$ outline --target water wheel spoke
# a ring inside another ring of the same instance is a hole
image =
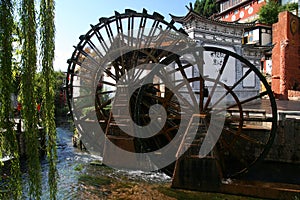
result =
[[[170,70],[170,74],[176,74],[174,73],[178,72],[183,69],[183,70],[193,66],[193,64],[192,64],[188,62],[188,63],[183,65],[181,62],[179,62],[180,64],[180,68],[178,65],[178,61],[180,61],[179,58],[179,55],[175,54],[171,54],[169,55],[161,61],[161,65],[162,64],[167,66],[173,64],[177,64],[177,66],[176,66]]]
[[[140,20],[139,29],[138,28],[137,38],[138,42],[137,43],[137,48],[141,48],[142,39],[144,35],[145,27],[147,20],[147,18],[143,16],[142,16]],[[143,13],[147,13],[147,12],[144,8]]]
[[[196,101],[195,96],[191,96],[192,103],[184,96],[187,95],[189,95],[195,93],[191,90],[190,86],[187,81],[183,80],[181,81],[179,80],[180,84],[177,84],[175,88],[172,89],[172,92],[175,94],[172,94],[181,100],[181,106],[184,106],[192,108],[194,107],[192,106],[197,104]],[[170,101],[170,98],[168,97],[159,98],[159,97],[152,97],[154,98],[158,98],[158,101],[159,100],[163,99],[165,100],[160,102],[163,102]],[[185,95],[184,93],[185,92],[179,90],[184,86],[186,86],[188,90]],[[169,82],[171,81],[169,80],[166,81],[168,82],[163,84],[169,85],[173,85],[174,84]]]
[[[243,110],[242,109],[239,98],[238,97],[231,89],[230,91],[230,87],[223,83],[219,81],[220,82],[217,82],[218,85],[224,88],[227,92],[217,99],[215,103],[209,107],[206,101],[207,107],[205,109],[206,113],[208,111],[215,110],[216,113],[220,113],[226,110],[227,112],[228,108],[224,106],[226,105],[219,105],[220,101],[221,102],[229,93],[236,103],[235,105],[241,110]],[[206,77],[205,76],[204,80],[207,81],[216,83],[216,80]],[[212,95],[209,96],[213,97]],[[220,111],[217,111],[218,110]]]
[[[113,99],[114,98],[111,98],[105,101],[103,101],[99,99],[99,101],[98,106],[97,104],[98,109],[102,109],[106,107],[107,106],[108,106],[112,103]]]
[[[107,55],[108,51],[109,51],[109,47],[107,43],[105,41],[102,35],[99,31],[99,28],[95,26],[92,26],[92,28],[96,36],[98,41],[99,41],[100,45],[102,48],[105,54]]]
[[[211,107],[211,108],[215,108],[218,104],[219,106],[219,104],[229,93],[230,92],[227,93],[222,95]]]
[[[104,95],[111,94],[117,92],[115,90],[111,90],[109,91],[97,91],[97,95]]]
[[[86,38],[86,40],[91,48],[96,54],[99,59],[102,59],[104,56],[99,49],[90,39],[91,38]]]
[[[127,31],[128,41],[128,45],[133,46],[133,33],[134,23],[133,25],[134,21],[134,18],[129,16],[128,14],[127,21]]]
[[[107,85],[111,86],[116,87],[116,83],[111,82],[103,80],[102,81],[101,79],[100,84]]]
[[[95,70],[99,67],[101,67],[107,75],[111,77],[112,79],[117,80],[116,76],[113,74],[107,69],[98,61],[87,52],[82,49],[82,47],[75,47],[78,51],[86,57],[87,61],[85,59],[84,62],[85,64],[80,63],[82,64],[79,65],[85,68],[90,71],[96,72]],[[90,65],[92,66],[94,66],[94,68],[92,68],[89,66]],[[90,64],[88,65],[86,64],[88,64]]]
[[[78,113],[82,114],[83,109],[86,108],[84,109],[88,108],[91,108],[95,106],[95,105],[90,102],[86,103],[81,103],[78,105],[74,105],[73,113]]]
[[[175,91],[175,94],[178,99],[180,99],[180,103],[181,107],[187,108],[194,109],[194,106],[197,105],[197,101],[195,95],[192,94],[195,94],[194,91],[192,91],[189,84],[186,84],[186,81],[184,81],[183,80],[182,85],[178,85],[174,88],[173,87],[173,91]],[[188,89],[188,91],[181,91],[179,90],[183,87],[181,86],[184,85],[188,88],[184,88],[184,89]],[[186,98],[187,95],[190,98]]]
[[[116,24],[116,28],[118,33],[122,38],[123,34],[121,33],[123,33],[123,29],[121,16],[120,13],[119,14],[116,10],[115,12],[115,20],[116,18],[115,22]]]
[[[248,75],[252,72],[254,72],[250,69],[252,68],[249,68],[242,77],[238,80],[237,81],[230,89],[232,91],[246,78],[247,78]]]
[[[104,27],[106,31],[106,33],[109,39],[111,45],[112,43],[113,45],[114,38],[115,38],[112,31],[110,24],[109,22],[108,24],[108,21],[104,23]]]
[[[169,142],[173,140],[175,135],[177,134],[177,130],[179,129],[179,125],[175,124],[177,125],[167,122],[168,125],[164,127],[161,131],[165,136]]]
[[[253,101],[257,99],[260,99],[264,96],[268,94],[268,91],[265,91],[261,92],[257,95],[246,99],[238,103],[242,104],[240,105],[245,104],[249,102]],[[233,104],[229,106],[228,105],[227,109],[233,108],[237,106],[237,104]]]
[[[160,56],[158,55],[154,55],[158,52],[159,52],[158,50],[154,48],[150,48],[150,52],[149,49],[142,49],[141,52],[143,52],[146,56],[145,61],[142,63],[151,64],[149,65],[153,64],[149,62],[152,61],[154,63],[158,63],[160,58]]]
[[[112,65],[115,71],[114,74],[117,80],[117,81],[121,78],[124,73],[124,71],[123,71],[121,66],[120,66],[118,62],[113,62]]]
[[[183,65],[181,63],[180,68],[178,64],[178,67],[174,69],[174,73],[180,71],[182,68],[184,70],[194,66],[192,63],[188,63]]]
[[[158,105],[161,105],[165,107],[166,111],[168,114],[168,118],[173,119],[180,119],[180,113],[179,115],[180,108],[178,108],[176,103],[172,104],[170,104],[170,102],[165,100],[164,98],[160,97],[150,94],[148,95],[146,95],[144,96],[151,97],[151,99],[155,99],[159,101],[161,103]],[[145,101],[143,101],[141,105],[146,109],[149,110],[150,108],[153,104]]]
[[[75,76],[80,79],[84,80],[93,81],[94,79],[90,76],[79,74],[75,73],[71,73],[70,75]]]
[[[180,72],[184,79],[187,79],[187,75],[186,74],[185,69],[180,61],[180,59],[178,55],[176,58],[176,63],[178,66],[178,71]]]
[[[73,85],[73,88],[77,88],[82,91],[84,91],[84,93],[86,93],[91,91],[95,88],[93,86],[89,85]]]
[[[143,74],[144,70],[141,68],[139,68],[136,70],[135,71],[132,75],[131,79],[134,80],[139,80],[140,78]]]
[[[220,97],[219,98],[212,106],[213,107],[217,106],[228,94],[232,93],[235,88],[249,75],[252,71],[250,67],[241,78],[230,87],[228,87],[227,92]]]
[[[90,98],[92,94],[93,93],[89,93],[87,94],[73,97],[74,101],[76,99],[81,99]]]
[[[229,59],[229,54],[226,54],[223,61],[222,65],[214,82],[214,84],[208,97],[204,107],[203,110],[207,110],[208,107],[210,103],[213,96],[214,96],[215,90],[217,86],[224,71],[225,67],[226,66]]]
[[[159,26],[159,21],[155,20],[152,22],[152,25],[150,29],[149,33],[147,37],[147,39],[145,43],[145,46],[151,46],[152,39],[156,32]]]
[[[225,106],[224,104],[221,108],[220,105],[218,108],[217,106],[219,102],[215,104],[208,108],[206,108],[206,112],[210,112],[214,114],[222,114],[224,111],[231,116],[227,116],[226,120],[229,121],[231,120],[240,121],[244,120],[243,115],[243,111],[242,105],[237,95],[232,91],[230,91],[231,96],[234,100],[236,102],[234,105],[234,106],[237,110],[238,115],[234,116],[231,114],[229,114],[230,112],[230,106]],[[229,88],[226,84],[222,84],[222,88],[223,86],[228,92]],[[220,100],[219,98],[218,102]]]
[[[224,133],[228,134],[228,135],[232,134],[231,135],[237,136],[236,137],[244,140],[251,143],[255,144],[259,146],[265,146],[266,144],[258,140],[247,135],[242,132],[239,132],[235,130],[233,130],[229,128],[228,129],[224,128],[226,129],[223,129]]]
[[[168,101],[168,106],[167,110],[174,113],[178,113],[182,110],[181,109],[177,102],[173,102],[172,99],[169,103]]]
[[[84,115],[81,119],[80,117],[80,120],[85,121],[92,121],[92,118],[94,120],[96,114],[96,110],[94,106],[93,108],[85,113],[85,117]],[[98,124],[98,121],[97,122]]]
[[[78,61],[79,60],[70,59],[69,61],[76,65],[80,66],[81,67],[87,71],[91,72],[93,74],[96,72],[94,67],[91,66],[93,65],[88,65],[88,62],[84,60]],[[77,74],[73,72],[73,73],[70,74],[78,75]]]

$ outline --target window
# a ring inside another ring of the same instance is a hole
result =
[[[241,2],[243,1],[241,0],[230,0],[223,2],[220,4],[220,8],[221,12],[230,8],[233,6],[234,6],[240,3]]]
[[[251,30],[252,33],[249,33],[248,38],[248,43],[252,43],[253,42],[253,32]]]
[[[220,6],[221,12],[229,8],[230,6],[230,1],[224,1],[226,2],[222,2]]]
[[[253,41],[253,31],[248,31],[244,33],[243,39],[242,43],[245,44],[252,43]]]

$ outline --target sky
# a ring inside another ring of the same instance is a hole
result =
[[[185,16],[189,10],[185,7],[191,3],[194,4],[195,0],[83,0],[56,0],[56,14],[55,18],[56,28],[55,44],[56,42],[54,69],[56,70],[67,71],[68,64],[66,62],[71,56],[74,50],[74,46],[78,44],[80,35],[83,35],[90,30],[90,24],[97,25],[99,17],[109,17],[114,15],[114,11],[118,11],[119,13],[123,13],[128,8],[132,9],[139,12],[142,12],[143,8],[147,9],[148,13],[158,12],[165,17],[166,21],[171,21],[169,14],[177,16]]]

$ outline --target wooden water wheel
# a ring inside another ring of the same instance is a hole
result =
[[[151,153],[160,154],[161,149],[168,151],[165,147],[178,149],[185,132],[189,129],[189,123],[195,112],[205,116],[198,123],[203,133],[207,133],[212,123],[213,116],[222,114],[223,120],[221,130],[216,143],[221,159],[223,174],[229,177],[245,171],[260,158],[265,155],[273,141],[277,123],[276,106],[272,92],[266,80],[256,67],[246,60],[233,52],[214,47],[199,47],[188,38],[183,30],[175,27],[173,21],[167,23],[159,13],[150,14],[145,10],[141,13],[129,10],[122,14],[116,12],[114,16],[107,18],[100,18],[98,25],[92,25],[90,31],[80,37],[80,41],[68,62],[67,85],[67,93],[69,106],[80,134],[90,139],[86,146],[91,145],[93,137],[84,125],[91,123],[97,123],[106,139],[110,140],[113,144],[126,151],[136,153]],[[156,130],[156,134],[143,136],[143,132],[135,134],[138,128],[149,125],[153,116],[158,120],[165,118],[164,123],[153,124],[151,128]],[[220,65],[212,74],[209,58],[205,55],[218,55]],[[226,80],[226,76],[232,70],[243,70],[240,77],[234,82]],[[166,166],[158,166],[169,174],[173,173],[174,164],[170,163]],[[242,89],[246,85],[254,84],[253,90],[246,95]],[[262,104],[270,110],[256,109]],[[169,156],[175,161],[177,151]],[[265,88],[262,92],[256,84],[260,84]],[[199,130],[192,134],[193,138],[197,138]],[[94,147],[91,151],[103,151]],[[161,107],[166,111],[159,114]],[[160,165],[157,161],[153,165]]]

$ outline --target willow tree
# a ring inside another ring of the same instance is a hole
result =
[[[54,0],[42,0],[40,4],[40,35],[42,63],[42,80],[44,81],[43,86],[43,105],[44,109],[43,118],[43,124],[44,124],[47,141],[47,155],[49,163],[48,183],[50,188],[50,199],[56,199],[57,185],[57,176],[56,161],[57,157],[56,148],[56,128],[54,119],[55,107],[55,94],[54,87],[55,83],[54,76],[54,70],[53,66],[55,45],[55,36],[54,11],[55,5]]]
[[[47,155],[49,162],[49,173],[48,177],[50,189],[50,199],[56,199],[57,184],[56,184],[58,176],[56,166],[57,153],[56,152],[56,132],[54,118],[54,72],[53,68],[54,50],[54,36],[55,32],[54,19],[54,0],[42,0],[39,2],[40,8],[40,19],[36,18],[35,0],[22,0],[14,2],[20,2],[20,17],[15,18],[20,20],[21,28],[20,41],[22,45],[21,54],[21,89],[20,94],[22,106],[21,115],[24,121],[25,139],[27,166],[29,177],[29,189],[28,194],[30,199],[41,199],[42,190],[41,183],[40,146],[39,137],[37,107],[37,95],[42,95],[44,104],[43,109],[43,124],[45,128],[45,133],[47,141]],[[8,198],[18,199],[21,197],[22,191],[18,144],[14,127],[14,116],[11,98],[11,94],[15,92],[13,76],[13,35],[14,25],[19,23],[14,21],[12,0],[1,0],[0,5],[0,18],[1,22],[0,31],[0,128],[0,158],[3,157],[2,152],[13,157],[9,185],[6,187]],[[43,79],[42,86],[37,87],[36,79],[37,75],[37,28],[40,27],[41,59]],[[0,199],[5,198],[2,190],[0,190]],[[43,88],[41,93],[37,94],[37,88]]]
[[[0,58],[0,120],[0,127],[3,131],[0,132],[0,155],[3,151],[14,159],[11,160],[10,177],[11,181],[9,183],[8,187],[14,189],[7,195],[15,199],[19,199],[22,193],[21,179],[21,175],[19,161],[19,157],[18,144],[16,136],[16,132],[14,130],[13,111],[12,106],[11,96],[14,90],[12,87],[13,78],[12,73],[13,45],[12,47],[13,39],[14,22],[13,15],[13,6],[11,0],[3,0],[0,5],[1,30],[0,43],[1,47]]]
[[[29,179],[29,194],[30,198],[35,199],[40,199],[42,191],[41,184],[41,169],[39,157],[39,148],[38,133],[37,122],[38,124],[37,115],[36,103],[35,84],[35,79],[37,67],[37,54],[36,41],[37,37],[36,28],[37,28],[36,19],[35,0],[22,0],[21,7],[21,21],[23,38],[22,57],[22,83],[21,87],[22,103],[22,116],[24,120],[25,130],[25,134],[26,150],[27,160]]]

